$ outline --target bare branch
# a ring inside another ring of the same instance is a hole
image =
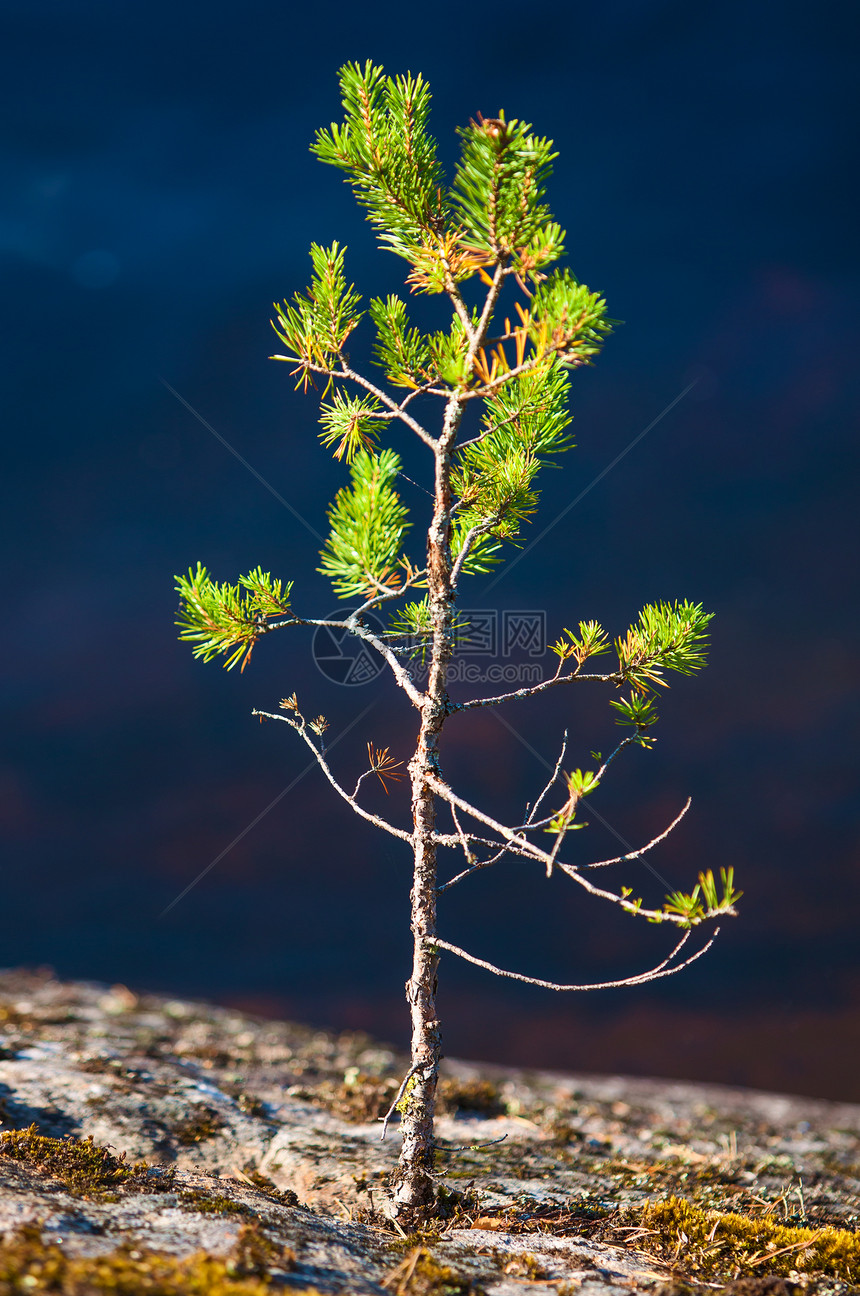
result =
[[[407,694],[415,706],[420,709],[425,703],[426,697],[415,685],[409,672],[403,667],[390,647],[384,643],[367,627],[363,625],[356,619],[364,608],[360,608],[345,620],[322,618],[307,618],[293,617],[289,620],[272,625],[269,629],[276,629],[288,624],[344,629],[370,644],[387,662],[398,684]]]
[[[397,828],[379,816],[365,810],[336,780],[321,750],[317,747],[308,734],[303,720],[294,720],[287,716],[254,709],[251,714],[269,719],[285,722],[299,734],[313,753],[320,767],[333,788],[359,816],[406,842],[412,843],[412,834]]]
[[[497,975],[560,992],[598,990],[634,986],[665,977],[681,971],[699,958],[710,949],[721,929],[716,928],[708,941],[701,949],[674,967],[668,966],[676,956],[689,938],[690,931],[685,932],[668,957],[649,971],[630,977],[598,983],[570,985],[559,984],[502,969],[443,940],[434,937],[431,943],[435,948],[453,953],[471,963],[492,972]]]
[[[441,833],[435,830],[432,837],[435,844],[448,847],[455,848],[460,844],[459,839],[456,834],[447,833]],[[467,842],[479,845],[488,846],[493,848],[497,847],[501,844],[496,840],[479,836],[473,833],[463,832]]]
[[[560,815],[561,821],[547,864],[547,877],[552,876],[552,870],[566,835],[570,829],[578,802],[583,799],[584,793],[580,792],[575,792],[571,786],[568,800]],[[638,739],[638,731],[622,740],[596,773],[590,788],[595,790],[608,767],[621,750]]]
[[[460,443],[459,449],[463,450],[469,446],[479,443],[504,426],[516,420],[520,415],[520,411],[518,410],[511,414],[491,425],[475,436],[464,442]]]
[[[521,848],[523,853],[540,862],[546,862],[547,855],[527,839],[478,810],[456,795],[448,785],[432,773],[428,773],[425,780],[442,798],[492,829],[503,839]]]
[[[492,856],[484,860],[477,860],[469,867],[445,883],[437,887],[437,893],[442,893],[472,874],[491,866],[508,853],[514,850],[513,844],[507,843]]]
[[[567,739],[567,730],[565,730],[561,749],[558,759],[550,778],[540,795],[537,799],[532,807],[525,825],[523,827],[535,826],[534,822],[534,818],[541,804],[548,794],[555,783],[559,775],[566,751]]]
[[[489,827],[511,846],[516,852],[544,865],[548,869],[555,867],[563,872],[590,894],[618,905],[630,914],[659,923],[668,922],[684,928],[697,925],[720,914],[735,915],[736,911],[731,905],[724,904],[698,918],[694,918],[661,910],[647,909],[629,899],[627,894],[620,895],[594,885],[574,867],[557,860],[555,852],[546,852],[514,830],[499,823],[483,812],[460,799],[437,775],[427,774],[427,782],[442,798]]]
[[[414,393],[399,404],[383,390],[349,367],[341,356],[341,370],[334,370],[322,365],[314,364],[295,356],[277,356],[273,358],[295,361],[301,369],[329,379],[333,378],[352,381],[373,395],[385,405],[394,418],[401,420],[431,449],[435,449],[436,440],[419,422],[406,412],[406,405]],[[429,387],[423,387],[422,391],[434,391]]]
[[[600,782],[606,770],[619,753],[630,744],[638,741],[639,734],[636,732],[624,738],[610,754],[595,774],[595,784]]]
[[[433,393],[433,385],[431,381],[418,387],[411,389],[399,404],[394,403],[394,408],[387,411],[377,411],[368,413],[367,417],[378,420],[390,420],[399,419],[406,408],[416,397],[429,392]]]
[[[379,604],[396,599],[402,596],[421,579],[426,575],[426,568],[421,570],[411,571],[400,588],[393,590],[371,577],[370,578],[378,587],[380,592],[370,598],[362,605],[351,613],[351,618],[359,618],[365,612],[370,610]]]
[[[449,714],[481,707],[497,706],[513,700],[523,699],[537,695],[557,685],[583,681],[620,683],[624,680],[620,672],[603,675],[591,674],[584,675],[576,671],[566,676],[556,675],[535,685],[525,686],[521,689],[497,696],[474,699],[464,702],[449,705]]]
[[[692,802],[689,797],[681,811],[665,830],[643,847],[622,856],[578,866],[581,869],[592,869],[604,867],[618,863],[626,862],[641,858],[647,852],[666,838],[686,814]]]
[[[469,311],[456,283],[449,273],[449,280],[446,290],[448,296],[454,307],[456,313],[462,324],[467,337],[471,343],[475,335],[474,329]],[[445,262],[447,271],[447,262]]]
[[[492,283],[489,288],[477,329],[472,336],[472,343],[469,354],[469,363],[474,360],[479,349],[484,345],[489,327],[504,281],[504,269],[507,258],[497,263]]]
[[[440,893],[450,888],[475,872],[489,867],[509,853],[524,853],[517,850],[514,842],[508,841],[492,856],[483,860],[476,860],[466,869],[436,889]],[[557,779],[566,750],[567,732],[565,730],[561,751],[552,776],[532,807],[526,823],[513,830],[518,833],[526,829],[543,827],[549,820],[534,822],[534,817],[540,805]],[[472,836],[464,834],[456,817],[455,806],[449,805],[462,839],[473,841],[479,840]],[[485,838],[482,844],[491,844]],[[466,849],[464,844],[464,854]]]
[[[375,771],[372,769],[368,769],[359,776],[352,794],[351,795],[353,799],[356,798],[361,785],[367,777],[371,776]]]
[[[451,573],[451,585],[456,588],[464,564],[476,539],[490,531],[499,521],[500,517],[496,516],[474,526],[468,531],[464,539],[462,547]]]
[[[449,804],[449,808],[467,863],[471,866],[474,862],[474,857],[470,850],[458,818],[455,806]]]

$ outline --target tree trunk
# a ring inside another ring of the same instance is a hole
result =
[[[412,783],[414,871],[411,899],[411,926],[414,942],[412,974],[405,987],[412,1020],[411,1077],[404,1095],[401,1125],[402,1149],[392,1185],[396,1213],[405,1219],[428,1213],[434,1203],[434,1130],[435,1098],[442,1041],[436,1011],[438,957],[431,944],[436,932],[436,892],[435,797],[427,782],[428,774],[440,775],[438,747],[448,707],[447,670],[453,651],[452,621],[455,594],[451,584],[450,521],[451,496],[450,491],[451,452],[463,410],[455,396],[447,404],[442,436],[437,446],[434,514],[428,533],[428,592],[432,631],[432,648],[427,689],[416,751],[409,765]]]

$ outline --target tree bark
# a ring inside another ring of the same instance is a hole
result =
[[[414,943],[412,972],[405,988],[412,1021],[411,1077],[404,1094],[401,1124],[402,1150],[392,1184],[396,1214],[407,1219],[427,1213],[434,1203],[434,1129],[435,1101],[442,1040],[436,1010],[438,955],[431,943],[436,934],[436,891],[435,798],[426,777],[439,774],[439,739],[448,711],[447,676],[453,649],[452,626],[455,594],[451,579],[451,455],[463,409],[456,395],[447,404],[442,434],[437,445],[433,518],[428,533],[428,591],[432,638],[429,674],[416,751],[409,765],[412,785],[414,871],[411,898],[411,927]]]

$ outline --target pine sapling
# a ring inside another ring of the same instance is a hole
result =
[[[318,132],[311,151],[344,173],[383,246],[406,262],[408,289],[446,303],[447,324],[428,333],[411,324],[405,300],[396,295],[370,300],[366,313],[346,273],[344,247],[311,245],[311,286],[277,307],[274,326],[296,385],[321,389],[320,441],[350,473],[329,509],[330,530],[320,567],[347,608],[341,618],[308,618],[293,608],[293,585],[256,568],[233,585],[217,583],[202,564],[178,579],[181,635],[205,661],[221,654],[227,668],[246,665],[258,640],[279,629],[322,626],[357,638],[380,655],[417,714],[417,742],[408,766],[412,822],[399,826],[361,804],[364,780],[377,778],[385,788],[408,771],[384,749],[367,742],[367,767],[350,793],[328,761],[325,716],[306,718],[294,693],[276,711],[253,714],[288,724],[310,749],[329,783],[358,815],[405,844],[414,856],[410,912],[414,962],[406,990],[412,1026],[411,1064],[382,1128],[399,1112],[403,1146],[391,1186],[392,1210],[407,1222],[434,1209],[434,1106],[442,1047],[435,995],[440,957],[447,952],[502,976],[561,991],[642,984],[680,971],[709,948],[719,929],[690,953],[693,929],[736,911],[732,869],[701,874],[691,893],[673,892],[660,907],[649,907],[628,888],[597,885],[592,870],[642,858],[675,828],[690,804],[653,840],[624,856],[583,865],[565,859],[567,837],[582,826],[581,804],[598,791],[624,749],[652,745],[657,692],[669,672],[692,675],[705,665],[710,616],[697,602],[677,601],[646,605],[625,633],[613,639],[593,620],[563,630],[553,648],[558,667],[541,681],[499,695],[452,701],[447,683],[458,630],[456,605],[463,580],[494,571],[537,507],[536,479],[543,466],[571,447],[569,395],[573,370],[593,362],[613,326],[604,299],[558,265],[566,238],[545,201],[554,145],[522,121],[479,116],[460,131],[461,159],[448,185],[428,126],[430,91],[421,76],[389,77],[370,63],[345,65],[340,74],[344,120]],[[642,920],[672,926],[678,937],[664,960],[643,973],[595,985],[560,985],[499,968],[443,939],[437,931],[437,897],[507,855],[520,858],[550,876],[556,871],[587,892]],[[563,688],[575,682],[612,686],[615,718],[627,733],[594,770],[565,769],[566,737],[551,776],[520,822],[503,823],[457,794],[445,778],[440,746],[443,729],[460,714]],[[382,437],[415,435],[428,452],[427,490],[433,501],[421,560],[405,552],[411,514],[397,490],[402,458]],[[352,367],[347,344],[367,313],[375,334],[375,360],[384,377],[374,382]],[[463,867],[442,884],[436,872],[440,851],[462,852]],[[385,631],[370,625],[369,613],[391,614]],[[590,664],[607,655],[615,660],[601,672]],[[451,824],[437,823],[442,808]]]

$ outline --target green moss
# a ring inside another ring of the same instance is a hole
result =
[[[362,1072],[356,1067],[349,1067],[345,1073],[343,1083],[329,1091],[324,1087],[316,1096],[318,1100],[320,1096],[331,1111],[345,1119],[362,1123],[375,1120],[385,1116],[398,1089],[397,1079],[372,1076]]]
[[[440,1224],[431,1222],[420,1223],[408,1233],[398,1232],[389,1240],[388,1247],[392,1252],[408,1255],[418,1249],[432,1246],[440,1240],[442,1233]],[[387,1219],[384,1223],[390,1223]]]
[[[852,1282],[860,1281],[860,1236],[849,1231],[828,1226],[819,1229],[787,1227],[768,1217],[753,1218],[733,1213],[706,1211],[683,1198],[671,1197],[664,1200],[647,1203],[641,1217],[643,1227],[653,1231],[648,1236],[637,1238],[636,1247],[644,1249],[654,1249],[663,1257],[674,1261],[686,1272],[705,1277],[778,1275],[787,1276],[794,1272],[825,1275]]]
[[[543,1280],[549,1276],[544,1267],[533,1253],[524,1252],[516,1254],[508,1260],[503,1269],[504,1274],[518,1278],[524,1278],[531,1282]]]
[[[243,1113],[259,1119],[266,1120],[269,1116],[268,1110],[266,1104],[260,1099],[254,1095],[242,1090],[235,1097],[238,1107]]]
[[[162,1254],[123,1247],[105,1256],[85,1258],[66,1256],[58,1246],[43,1244],[38,1228],[27,1226],[0,1246],[0,1296],[32,1296],[32,1292],[59,1293],[63,1296],[168,1296],[269,1296],[275,1288],[268,1277],[247,1273],[248,1264],[260,1264],[259,1259],[249,1258],[247,1243],[240,1242],[235,1259],[220,1260],[201,1254],[182,1259]],[[318,1296],[314,1289],[306,1289],[301,1296]]]
[[[491,1117],[507,1114],[507,1105],[502,1096],[498,1086],[489,1081],[477,1079],[461,1081],[444,1077],[439,1084],[437,1092],[440,1111],[450,1113],[460,1112]]]
[[[412,1249],[398,1266],[387,1275],[382,1285],[396,1296],[483,1296],[482,1289],[469,1277],[438,1263],[426,1247],[419,1246]]]
[[[258,1221],[241,1227],[235,1247],[236,1262],[242,1276],[265,1276],[269,1270],[275,1269],[282,1273],[293,1271],[296,1265],[296,1255],[291,1249],[280,1246],[261,1231]]]
[[[256,1169],[247,1169],[244,1173],[247,1180],[257,1189],[271,1199],[287,1206],[295,1207],[300,1205],[298,1195],[291,1189],[278,1189],[274,1182]]]
[[[253,1217],[253,1212],[245,1205],[221,1194],[197,1189],[188,1189],[181,1192],[179,1199],[181,1205],[197,1213],[231,1214],[240,1216]]]
[[[173,1126],[171,1132],[178,1143],[187,1146],[193,1145],[211,1138],[223,1128],[224,1122],[219,1113],[215,1109],[202,1105],[193,1107],[188,1116]]]
[[[145,1162],[126,1164],[124,1153],[117,1157],[108,1149],[95,1144],[91,1138],[76,1140],[71,1138],[57,1139],[38,1134],[34,1123],[29,1128],[5,1132],[0,1137],[0,1154],[23,1163],[60,1182],[69,1194],[98,1200],[115,1194],[120,1187],[152,1192],[167,1191],[173,1188],[173,1177],[169,1172],[151,1171]]]

